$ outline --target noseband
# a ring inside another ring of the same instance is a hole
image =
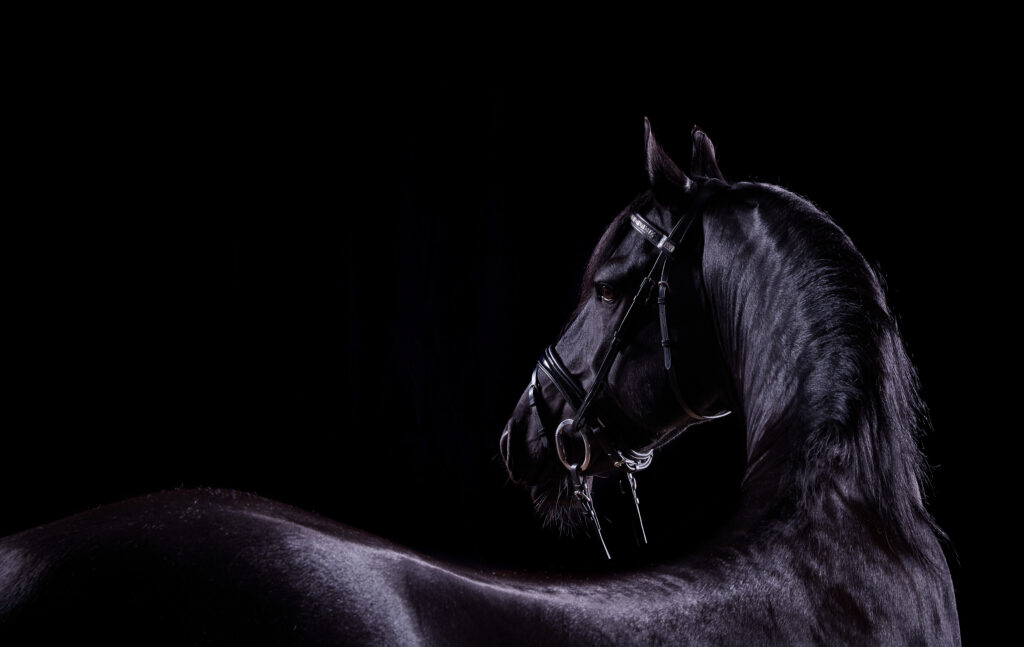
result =
[[[674,344],[669,327],[667,309],[671,264],[686,235],[700,216],[701,209],[712,196],[728,186],[718,179],[709,179],[702,184],[688,209],[667,234],[635,212],[630,218],[631,226],[656,248],[657,256],[623,316],[609,338],[605,354],[589,390],[567,369],[552,345],[547,347],[533,372],[528,390],[529,404],[544,426],[544,417],[539,413],[537,371],[541,371],[555,386],[575,414],[559,423],[554,434],[556,452],[560,461],[569,473],[574,498],[581,503],[585,514],[594,528],[606,555],[610,560],[610,554],[605,543],[590,491],[590,481],[586,472],[594,465],[592,446],[596,443],[607,457],[612,467],[624,475],[636,511],[642,544],[647,541],[639,506],[634,473],[648,467],[652,461],[654,449],[672,438],[666,437],[644,452],[614,449],[608,446],[599,430],[605,426],[597,416],[588,416],[591,407],[605,386],[612,366],[625,345],[628,328],[644,305],[648,304],[653,290],[657,286],[657,303],[664,363],[674,396],[685,414],[700,423],[729,415],[729,411],[706,416],[696,413],[687,403],[682,394],[673,362],[672,348]],[[569,459],[565,445],[568,434],[576,435],[583,446],[583,458],[577,462]]]

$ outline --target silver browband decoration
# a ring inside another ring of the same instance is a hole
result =
[[[676,246],[669,238],[667,234],[665,234],[638,214],[635,213],[631,215],[631,223],[633,227],[659,249],[664,251],[671,255],[675,252]]]

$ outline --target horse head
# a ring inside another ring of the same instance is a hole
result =
[[[544,352],[501,437],[501,453],[512,480],[528,488],[539,512],[549,521],[570,529],[586,518],[601,532],[589,493],[593,475],[616,470],[623,472],[636,493],[633,473],[649,465],[653,451],[693,425],[726,415],[731,403],[728,375],[706,301],[700,268],[702,251],[701,212],[727,187],[716,160],[714,147],[707,135],[695,127],[691,133],[694,144],[690,178],[660,147],[645,119],[645,146],[649,185],[615,219],[593,251],[585,273],[579,304],[559,339]]]

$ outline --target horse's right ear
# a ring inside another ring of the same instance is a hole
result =
[[[644,120],[647,167],[651,188],[658,192],[664,189],[672,188],[687,193],[691,190],[692,184],[690,180],[682,170],[676,165],[655,140],[649,120],[645,116]]]
[[[691,163],[691,175],[715,178],[726,181],[718,165],[714,145],[706,134],[694,124],[691,134],[693,145]]]

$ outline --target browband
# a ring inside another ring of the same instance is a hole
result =
[[[664,252],[671,256],[675,253],[676,246],[675,242],[671,240],[670,235],[665,233],[635,212],[630,218],[632,227],[641,234],[659,250]]]

